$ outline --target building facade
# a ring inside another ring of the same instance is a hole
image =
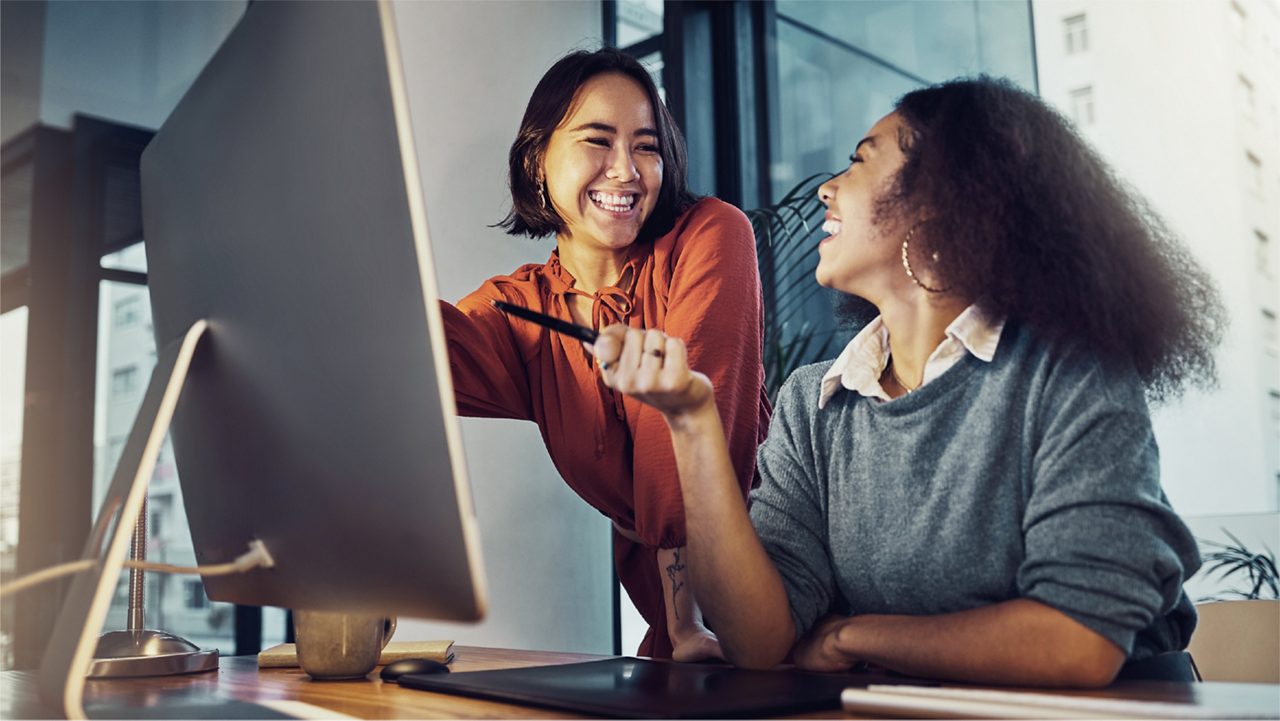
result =
[[[1280,8],[1276,0],[1164,0],[1157,2],[1090,0],[1033,0],[1041,96],[1074,121],[1080,132],[1185,242],[1218,284],[1230,319],[1217,358],[1220,386],[1214,390],[1193,391],[1153,412],[1164,484],[1175,508],[1186,516],[1276,512],[1280,485],[1280,292],[1275,248],[1280,239]]]

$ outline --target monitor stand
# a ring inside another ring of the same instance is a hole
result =
[[[195,353],[208,327],[206,320],[198,320],[182,338],[170,343],[158,353],[155,368],[82,557],[99,560],[97,566],[74,577],[54,629],[39,672],[39,687],[42,701],[69,719],[86,719],[83,703],[85,680],[92,667],[100,633],[146,496],[147,487]]]

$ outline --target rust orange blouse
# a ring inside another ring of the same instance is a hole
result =
[[[762,306],[754,239],[750,224],[738,208],[708,197],[696,203],[677,220],[672,230],[649,244],[635,244],[616,286],[606,287],[591,295],[574,288],[575,279],[561,266],[554,251],[547,263],[525,265],[510,275],[493,277],[454,306],[442,303],[457,405],[461,415],[526,419],[537,423],[554,465],[571,488],[620,527],[640,536],[643,546],[614,533],[615,564],[622,583],[651,628],[639,652],[657,657],[671,656],[656,549],[685,545],[683,502],[667,425],[658,411],[604,387],[591,356],[580,342],[495,310],[492,300],[503,300],[572,321],[565,296],[576,293],[593,297],[592,316],[596,329],[618,322],[637,328],[656,328],[686,341],[690,366],[710,376],[729,443],[731,459],[745,495],[755,480],[755,448],[764,437],[770,413],[762,365]]]

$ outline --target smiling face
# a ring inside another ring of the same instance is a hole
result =
[[[823,229],[830,235],[821,241],[819,248],[820,259],[815,275],[819,284],[872,300],[906,277],[901,265],[900,244],[908,226],[898,220],[875,223],[876,200],[889,188],[906,159],[899,143],[900,134],[907,130],[903,120],[895,113],[890,113],[876,123],[856,147],[848,169],[819,187],[819,197],[827,207]]]
[[[656,205],[663,176],[663,162],[659,152],[657,127],[649,100],[642,86],[622,73],[607,73],[595,76],[581,86],[565,118],[551,135],[543,160],[543,175],[552,205],[565,225],[557,240],[619,252],[632,244]]]

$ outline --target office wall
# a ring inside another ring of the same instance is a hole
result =
[[[525,263],[546,261],[555,241],[515,239],[489,226],[501,219],[509,207],[505,173],[507,153],[532,88],[546,68],[569,49],[598,46],[602,24],[599,2],[397,2],[395,10],[427,207],[428,222],[442,296],[456,301],[492,275],[506,273]],[[491,592],[490,618],[475,626],[401,620],[397,639],[454,638],[458,643],[607,653],[612,651],[611,566],[608,521],[569,491],[551,465],[535,426],[528,423],[465,418],[462,425]]]

